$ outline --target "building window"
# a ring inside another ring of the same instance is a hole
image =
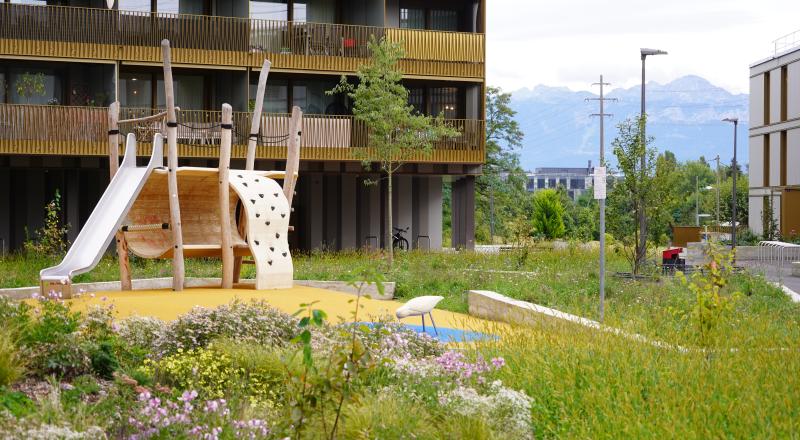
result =
[[[181,107],[182,110],[203,110],[204,106],[205,77],[198,75],[173,75],[175,105]],[[164,91],[164,83],[163,78],[159,78],[156,83],[157,93],[157,107],[162,108],[166,106]]]
[[[567,188],[567,179],[565,178],[560,178],[559,181],[559,185],[565,188]]]
[[[442,113],[446,119],[453,119],[458,117],[458,89],[455,87],[439,87],[430,89],[430,98],[431,116],[437,116]]]
[[[310,81],[293,81],[292,92],[292,105],[300,107],[304,113],[313,114],[323,114],[328,113],[329,106],[334,105],[338,97],[326,95],[326,91],[331,89],[335,86],[335,82],[308,80]]]
[[[570,182],[570,188],[575,189],[585,189],[585,180],[583,179],[571,179]]]
[[[538,178],[537,181],[537,188],[541,189],[546,187],[546,182],[544,178]]]
[[[556,179],[554,178],[549,178],[548,181],[548,188],[555,188],[556,186]]]
[[[292,20],[296,22],[331,23],[335,23],[336,2],[325,0],[295,0],[293,3],[292,14]]]
[[[425,9],[404,8],[400,8],[400,20],[399,22],[400,28],[413,29],[425,29]]]
[[[408,100],[409,104],[414,107],[415,111],[420,114],[425,114],[424,88],[409,88]]]
[[[56,69],[46,68],[20,68],[10,68],[8,74],[7,85],[8,101],[13,104],[30,104],[41,105],[48,104],[63,105],[62,98],[64,94],[63,90],[62,77],[56,73]],[[43,85],[43,93],[37,93],[35,90],[39,84]]]
[[[448,31],[458,31],[458,11],[452,10],[437,10],[435,9],[430,11],[430,22],[429,29],[433,30]]]
[[[7,97],[6,91],[8,87],[6,76],[5,72],[0,72],[0,103],[6,103]]]
[[[125,73],[120,73],[119,78],[119,102],[122,107],[131,107],[152,108],[152,83],[151,74]]]

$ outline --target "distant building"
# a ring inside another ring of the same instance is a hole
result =
[[[559,187],[564,188],[571,199],[574,200],[579,197],[586,191],[592,189],[594,168],[590,159],[586,168],[570,168],[552,167],[536,168],[534,172],[528,173],[527,190],[533,192],[544,189],[555,189]]]
[[[800,234],[800,44],[796,44],[800,31],[775,41],[775,52],[772,57],[757,62],[750,66],[749,193],[749,227],[755,234],[762,234],[768,225],[763,224],[770,216],[764,216],[765,209],[772,208],[772,220],[784,238]]]

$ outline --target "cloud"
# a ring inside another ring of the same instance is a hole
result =
[[[654,47],[668,50],[671,54],[648,61],[647,72],[648,78],[664,83],[687,74],[698,74],[733,92],[748,92],[748,65],[770,55],[772,40],[799,27],[800,2],[787,0],[766,0],[759,2],[740,0],[673,0],[669,2],[650,0],[615,0],[604,2],[593,0],[562,0],[555,2],[541,2],[514,0],[489,1],[487,20],[487,77],[489,82],[511,90],[543,84],[588,90],[600,73],[617,86],[632,86],[640,81],[639,47]]]

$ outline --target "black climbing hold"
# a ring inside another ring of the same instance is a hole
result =
[[[268,227],[270,225],[270,221],[266,221],[265,223]]]
[[[287,252],[283,252],[282,255],[284,257],[286,257],[287,256]]]
[[[259,218],[260,217],[260,213],[256,213],[256,217]]]
[[[271,250],[269,251],[274,251],[274,247],[271,246],[269,249]]]
[[[283,218],[285,218],[286,214],[284,213],[282,213],[281,216]]]
[[[271,259],[269,262],[268,260],[268,264],[271,265],[273,265],[271,264],[273,263]]]
[[[274,195],[273,193],[274,197],[278,197],[279,193],[274,193]]]
[[[271,206],[271,210],[274,211],[275,210],[275,206]]]
[[[238,178],[243,178],[243,176],[241,175],[237,175]]]
[[[276,233],[276,238],[280,238],[280,234],[278,233]]]
[[[255,199],[250,199],[250,200],[254,205],[256,201],[255,200]]]
[[[248,186],[246,182],[241,183],[243,184],[243,186],[247,187]]]
[[[261,198],[264,198],[264,194],[259,194],[260,199]]]
[[[260,242],[258,240],[254,240],[254,243],[257,245],[259,245]]]
[[[255,182],[259,182],[259,178],[258,180],[256,177]]]

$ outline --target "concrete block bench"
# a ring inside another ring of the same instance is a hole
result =
[[[791,270],[792,276],[799,277],[800,277],[800,261],[796,261],[791,263]]]

